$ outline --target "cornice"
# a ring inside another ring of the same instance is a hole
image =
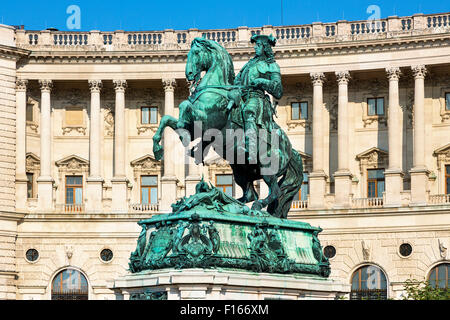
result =
[[[3,58],[14,60],[16,61],[22,58],[27,57],[31,54],[32,51],[15,47],[8,46],[4,45],[0,45],[0,57]]]
[[[350,54],[375,53],[396,50],[408,50],[420,48],[424,48],[439,47],[443,45],[450,45],[450,33],[441,33],[443,34],[422,35],[384,39],[352,41],[331,42],[310,44],[299,44],[281,45],[274,48],[277,59]],[[32,64],[39,63],[106,63],[110,64],[119,63],[157,63],[178,62],[182,63],[186,62],[188,50],[167,50],[165,51],[88,51],[84,52],[74,51],[33,51],[29,56],[27,62]],[[252,47],[244,47],[242,48],[229,48],[228,50],[231,56],[238,59],[245,60],[254,55],[254,51]]]

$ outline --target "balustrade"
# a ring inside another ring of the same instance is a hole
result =
[[[159,204],[131,204],[130,207],[130,211],[135,212],[155,212],[159,211]]]
[[[282,43],[303,43],[307,40],[312,43],[332,40],[337,37],[339,23],[339,36],[351,41],[358,41],[366,36],[370,38],[382,34],[388,37],[396,37],[398,32],[425,31],[435,33],[445,32],[450,25],[450,14],[446,14],[422,15],[417,15],[406,17],[391,17],[387,19],[349,22],[343,21],[336,23],[316,23],[312,25],[303,25],[278,27],[266,26],[259,28],[247,28],[243,33],[241,29],[202,30],[197,33],[207,39],[213,40],[225,45],[235,43],[240,46],[244,46],[254,34],[267,34],[272,33]],[[47,50],[53,46],[58,46],[59,51],[63,46],[69,50],[86,50],[78,46],[91,46],[94,51],[97,47],[106,46],[113,46],[108,50],[134,50],[135,45],[160,45],[152,50],[160,50],[173,49],[177,44],[181,48],[190,41],[193,36],[189,30],[181,30],[175,31],[171,30],[142,32],[125,32],[121,31],[111,32],[67,32],[47,30],[39,31],[16,30],[17,38],[17,45],[24,48],[36,49],[40,47]]]
[[[450,194],[441,194],[439,195],[431,195],[430,194],[428,203],[431,205],[437,205],[450,204]]]
[[[383,199],[384,198],[354,198],[352,201],[352,207],[355,208],[364,208],[383,207],[384,202]]]

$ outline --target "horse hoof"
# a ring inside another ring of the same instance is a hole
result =
[[[263,207],[261,203],[262,202],[256,201],[255,201],[252,206],[252,210],[259,211],[261,211]]]
[[[156,145],[153,149],[154,156],[157,161],[160,161],[163,157],[164,153],[163,148],[159,146],[157,148]]]

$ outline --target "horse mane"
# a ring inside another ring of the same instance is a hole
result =
[[[230,55],[221,45],[214,41],[202,38],[195,38],[192,43],[192,45],[198,44],[210,52],[214,57],[214,63],[225,63],[223,70],[224,74],[224,79],[228,82],[227,85],[231,85],[234,84],[234,80],[235,78],[233,62]]]

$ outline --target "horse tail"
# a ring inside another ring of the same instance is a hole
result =
[[[303,166],[302,159],[300,155],[296,150],[292,149],[291,158],[290,158],[286,172],[283,177],[279,182],[279,186],[281,191],[280,195],[277,200],[271,203],[268,207],[267,212],[273,212],[274,216],[282,218],[287,218],[290,208],[291,210],[292,201],[294,197],[299,191],[302,185],[303,181]]]

